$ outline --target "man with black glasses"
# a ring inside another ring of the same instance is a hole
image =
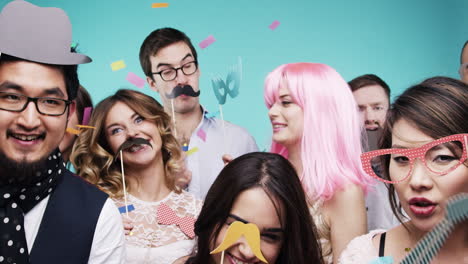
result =
[[[175,124],[175,133],[180,143],[187,152],[187,160],[188,168],[192,173],[192,179],[188,188],[190,192],[203,199],[211,185],[223,167],[222,156],[228,154],[234,157],[257,150],[256,143],[250,134],[243,128],[210,116],[204,108],[199,104],[199,82],[200,72],[197,57],[197,53],[190,40],[183,32],[172,28],[162,28],[152,32],[144,41],[140,49],[140,62],[148,83],[153,90],[159,93],[166,112],[171,115]]]
[[[106,194],[74,175],[66,169],[58,147],[64,135],[68,118],[75,112],[75,98],[79,83],[76,65],[91,62],[90,58],[84,55],[70,52],[71,36],[71,26],[68,18],[63,10],[55,8],[42,8],[21,0],[15,0],[6,5],[0,14],[0,263],[124,263],[124,240],[122,223],[118,210]]]

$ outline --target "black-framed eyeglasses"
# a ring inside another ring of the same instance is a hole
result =
[[[160,75],[163,80],[166,81],[171,81],[177,78],[178,70],[180,69],[184,75],[188,76],[193,74],[197,71],[198,67],[198,62],[196,61],[192,61],[182,65],[178,68],[173,68],[173,67],[157,72],[152,72],[152,74],[156,74]]]
[[[54,116],[60,116],[64,114],[67,108],[71,104],[72,100],[67,100],[49,97],[30,97],[20,94],[4,92],[0,92],[0,109],[3,110],[15,112],[23,112],[31,100],[35,105],[38,112],[43,115]]]

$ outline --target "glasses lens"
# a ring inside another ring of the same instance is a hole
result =
[[[43,114],[52,115],[59,115],[63,114],[66,108],[66,102],[62,100],[51,98],[40,98],[37,102],[40,113],[41,111]]]
[[[448,172],[457,166],[461,163],[461,159],[463,152],[463,146],[462,142],[458,141],[449,141],[451,142],[442,143],[433,147],[426,152],[425,158],[426,164],[430,170],[439,173],[444,173]]]
[[[400,181],[404,179],[409,173],[411,168],[410,159],[406,156],[399,154],[384,154],[386,155],[381,155],[371,158],[372,169],[375,174],[381,178],[387,180],[397,182],[395,181]],[[384,168],[389,168],[389,176],[384,172]]]
[[[189,62],[191,63],[186,63],[188,64],[183,65],[182,70],[184,74],[189,75],[190,75],[196,72],[197,68],[197,66],[195,62]]]
[[[23,108],[24,104],[25,104],[26,98],[22,96],[17,94],[5,93],[0,93],[0,108],[1,108],[6,110],[17,111]]]
[[[168,81],[172,80],[176,78],[176,74],[177,74],[176,70],[172,69],[168,69],[166,70],[165,70],[161,72],[161,78],[162,76],[163,80]]]

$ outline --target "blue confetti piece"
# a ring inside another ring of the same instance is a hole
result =
[[[134,205],[132,204],[127,206],[128,212],[130,212],[134,210],[135,210]],[[120,207],[118,208],[120,213],[123,214],[121,213],[126,213],[126,211],[125,206]]]
[[[376,259],[375,259],[368,264],[392,264],[394,261],[392,256],[385,256],[383,257],[379,257]]]
[[[189,147],[186,143],[181,147],[182,149],[182,151],[187,152],[189,148]]]

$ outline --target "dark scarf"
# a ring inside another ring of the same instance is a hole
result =
[[[58,181],[66,169],[58,149],[57,149],[45,160],[43,168],[34,172],[28,179],[24,179],[27,184],[17,182],[10,184],[2,184],[0,187],[0,263],[10,263],[25,264],[29,263],[29,257],[27,244],[24,229],[24,215],[37,205],[43,199],[53,192],[56,186]]]

